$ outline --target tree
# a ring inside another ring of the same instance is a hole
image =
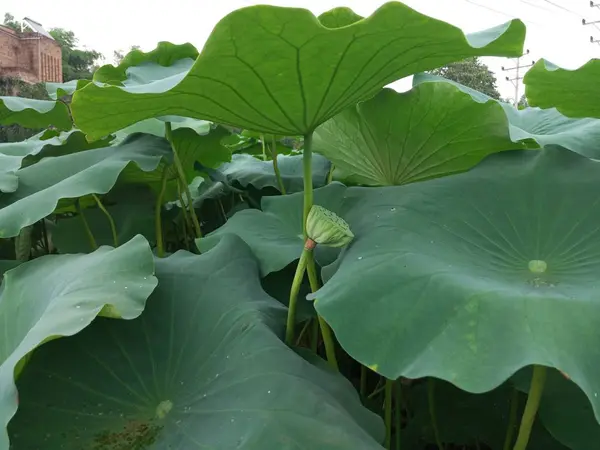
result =
[[[63,77],[63,81],[65,82],[77,79],[90,79],[97,65],[97,61],[102,58],[102,54],[93,50],[82,50],[76,48],[78,41],[73,32],[60,28],[54,28],[48,31],[61,47],[62,51]]]
[[[9,13],[5,13],[3,25],[16,31],[19,32],[21,31],[21,23],[18,21],[16,21],[13,15]]]
[[[446,66],[430,71],[431,74],[441,76],[481,92],[495,99],[500,99],[500,94],[497,89],[496,84],[496,78],[493,73],[489,70],[488,66],[480,62],[477,57],[472,57],[458,62],[449,64]]]
[[[523,94],[520,99],[517,106],[518,106],[518,109],[523,109],[529,107],[528,101],[525,95],[526,94]]]
[[[135,50],[140,50],[140,46],[136,45],[132,45],[130,48],[129,52],[127,53],[121,50],[114,50],[113,53],[114,65],[119,65],[128,53]]]

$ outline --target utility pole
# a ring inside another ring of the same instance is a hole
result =
[[[521,69],[525,69],[531,67],[536,63],[532,60],[531,64],[525,65],[521,65],[521,60],[524,56],[529,54],[529,49],[527,49],[525,54],[520,57],[516,58],[516,65],[513,67],[506,68],[503,66],[501,67],[502,71],[509,72],[515,70],[516,72],[515,77],[512,78],[508,76],[504,78],[509,81],[513,84],[514,88],[514,106],[517,107],[519,100],[519,90],[520,82],[523,78],[522,74]]]
[[[588,21],[586,19],[582,19],[582,25],[586,26],[587,25],[592,25],[598,30],[600,30],[598,26],[600,22],[600,20]],[[600,39],[596,38],[592,35],[590,35],[590,42],[593,44],[599,44],[600,46]],[[596,8],[600,9],[600,3],[595,3],[594,1],[590,1],[590,5],[588,5],[592,8]]]

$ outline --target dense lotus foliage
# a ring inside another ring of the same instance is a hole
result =
[[[519,19],[470,35],[394,1],[365,18],[344,7],[316,16],[303,9],[254,5],[231,13],[216,25],[203,49],[161,41],[152,52],[133,51],[117,66],[101,66],[90,80],[48,85],[50,101],[0,97],[0,124],[43,130],[25,141],[0,144],[0,416],[0,450],[248,449],[253,450],[477,450],[591,450],[600,443],[600,164],[600,63],[594,59],[575,71],[560,68],[540,60],[524,77],[530,108],[520,109],[426,72],[472,56],[520,57],[526,29]],[[385,86],[413,74],[413,89],[401,94]]]

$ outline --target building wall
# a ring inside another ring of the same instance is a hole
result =
[[[62,82],[62,58],[60,46],[55,41],[37,33],[18,33],[8,27],[0,26],[0,76],[7,76],[16,77],[30,83],[47,82]]]

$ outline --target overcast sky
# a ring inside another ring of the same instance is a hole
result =
[[[127,50],[134,44],[146,51],[153,49],[158,41],[164,40],[179,43],[189,42],[201,48],[213,27],[224,15],[236,9],[258,3],[307,8],[317,15],[337,6],[347,6],[363,16],[368,15],[386,1],[374,0],[278,0],[274,1],[224,0],[106,0],[100,2],[89,2],[86,6],[73,0],[2,0],[0,13],[9,12],[19,19],[27,16],[43,24],[46,29],[60,27],[72,30],[79,39],[81,46],[100,51],[106,56],[106,63],[113,63],[113,51],[119,49]],[[588,0],[404,0],[404,3],[423,13],[461,27],[467,33],[489,28],[517,17],[526,23],[528,31],[526,46],[531,52],[523,61],[529,62],[543,57],[565,68],[576,68],[592,58],[600,58],[600,45],[590,43],[590,34],[600,39],[600,24],[583,26],[581,21],[583,17],[589,21],[600,20],[600,8],[592,8]],[[500,66],[513,67],[515,61],[499,58],[486,58],[485,62],[497,73],[499,90],[504,97],[513,97],[514,87],[504,79],[507,74],[500,70]],[[406,80],[394,86],[402,90],[410,85]]]

